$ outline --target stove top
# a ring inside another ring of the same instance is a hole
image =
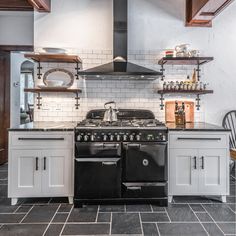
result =
[[[101,120],[97,119],[86,119],[76,125],[79,129],[80,127],[87,128],[123,128],[158,128],[165,127],[165,124],[155,119],[144,119],[134,120],[136,119],[128,120],[120,120],[112,122],[105,122]]]

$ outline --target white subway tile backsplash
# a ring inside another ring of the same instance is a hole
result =
[[[100,79],[94,80],[84,80],[82,78],[74,82],[73,88],[77,87],[82,89],[79,109],[75,109],[75,99],[74,94],[48,93],[42,94],[42,106],[40,110],[36,108],[34,117],[36,121],[79,121],[85,118],[87,112],[92,109],[103,108],[105,102],[112,100],[116,101],[118,108],[138,108],[149,109],[153,111],[157,119],[164,121],[165,117],[165,111],[160,109],[160,95],[157,94],[156,90],[162,87],[163,82],[159,79],[152,81],[148,80],[144,81],[136,80],[125,80],[117,78],[116,80],[104,80]],[[162,57],[163,49],[158,50],[147,50],[129,51],[129,55],[128,57],[131,62],[156,70],[160,71],[160,65],[158,65],[158,59]],[[112,61],[113,56],[111,50],[95,50],[86,49],[82,50],[78,50],[81,52],[80,56],[83,61],[82,69],[86,69],[89,68]],[[194,66],[166,66],[165,69],[166,81],[173,81],[186,79],[188,74],[191,78],[193,72]],[[68,69],[75,75],[75,64],[59,63],[42,63],[42,72],[43,74],[49,69],[58,67]],[[204,103],[202,97],[200,102],[201,108],[200,112],[195,109],[195,121],[205,121]],[[180,99],[195,101],[195,97],[178,95],[179,96],[166,96],[164,101]],[[44,83],[36,79],[36,85]],[[204,76],[204,67],[202,67],[201,75]]]

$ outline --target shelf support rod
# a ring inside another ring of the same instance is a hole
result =
[[[165,77],[164,72],[165,71],[164,66],[164,64],[166,63],[162,62],[161,67],[162,76],[161,77],[161,81],[164,81]]]
[[[197,94],[196,103],[196,107],[199,112],[200,108],[200,102],[201,98],[200,100],[200,96],[201,95]]]
[[[42,105],[41,102],[42,97],[40,96],[40,92],[38,92],[37,95],[36,99],[37,97],[37,104],[36,104],[38,109],[40,109]]]
[[[41,79],[42,73],[41,74],[41,69],[42,69],[40,61],[38,61],[38,67],[37,65],[38,74],[37,72],[38,79]]]
[[[164,108],[164,96],[162,92],[161,94],[160,101],[161,101],[160,105],[160,109],[163,110]]]
[[[76,66],[75,71],[76,69],[76,76],[75,74],[77,81],[79,78],[79,74],[78,73],[80,69],[79,66],[79,62],[76,62]]]
[[[75,96],[76,104],[75,102],[75,107],[78,111],[80,105],[79,102],[80,99],[79,94],[80,93],[76,92],[76,98]]]
[[[198,59],[197,64],[197,70],[196,68],[197,74],[197,79],[199,82],[201,77],[200,73],[201,71],[200,66],[200,62]]]

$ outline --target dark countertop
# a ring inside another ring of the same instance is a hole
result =
[[[75,122],[33,122],[25,124],[24,124],[17,127],[13,127],[7,130],[12,131],[73,131],[77,123]]]
[[[169,131],[231,131],[225,129],[221,126],[219,126],[207,123],[201,122],[196,122],[192,123],[188,123],[184,126],[176,126],[176,124],[174,123],[166,123],[167,128],[168,126]]]

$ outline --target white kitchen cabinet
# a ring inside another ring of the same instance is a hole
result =
[[[14,160],[11,164],[10,168],[11,178],[9,179],[12,179],[10,186],[10,192],[14,191],[14,194],[19,197],[22,197],[28,195],[34,196],[38,196],[41,192],[41,175],[39,171],[39,159],[41,154],[41,150],[12,150],[11,153],[13,157],[14,155]]]
[[[9,172],[8,197],[12,199],[12,203],[13,205],[17,203],[18,198],[23,197],[60,197],[67,196],[71,204],[73,201],[73,170],[74,166],[73,149],[73,132],[9,132]],[[37,146],[37,139],[39,143]]]
[[[173,131],[169,133],[169,193],[168,193],[170,203],[174,195],[204,195],[211,196],[209,195],[221,196],[222,201],[226,202],[226,197],[229,193],[229,157],[228,136],[227,132],[190,132]]]
[[[71,161],[72,153],[70,149],[66,149],[64,150],[48,150],[42,151],[42,190],[43,194],[47,195],[58,196],[64,195],[72,190],[70,188],[71,186],[71,179],[70,177],[72,172],[72,168]]]

